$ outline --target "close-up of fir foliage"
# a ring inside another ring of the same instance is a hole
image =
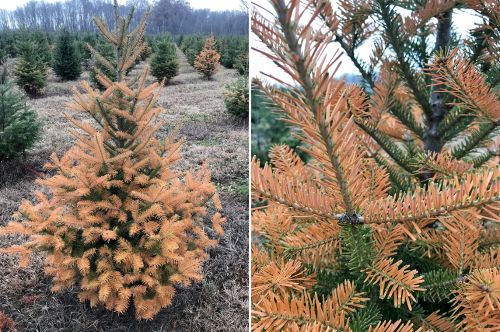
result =
[[[150,67],[151,65],[151,74],[160,82],[164,81],[167,83],[174,77],[178,75],[179,67],[179,63],[177,59],[176,50],[176,46],[171,36],[167,35],[160,40],[156,46],[156,48],[151,60]]]
[[[220,213],[221,205],[207,165],[201,165],[195,170],[181,170],[175,164],[182,159],[180,153],[182,142],[175,139],[175,130],[162,142],[156,138],[156,132],[166,124],[157,119],[164,110],[157,106],[161,86],[158,82],[147,85],[148,69],[146,65],[137,77],[128,77],[126,73],[147,46],[144,41],[147,13],[136,27],[132,26],[133,8],[126,17],[119,16],[117,0],[115,3],[115,26],[110,30],[101,18],[93,19],[102,37],[112,46],[115,57],[113,62],[92,47],[92,54],[97,62],[115,74],[109,76],[97,68],[96,77],[104,91],[94,90],[86,80],[73,89],[73,100],[67,105],[72,112],[64,115],[75,127],[71,131],[76,140],[74,146],[61,156],[53,154],[46,168],[52,171],[50,176],[37,181],[46,189],[36,193],[37,202],[24,201],[15,215],[15,219],[0,229],[0,235],[20,234],[29,238],[24,244],[3,248],[1,252],[19,255],[21,265],[26,267],[34,251],[44,253],[45,273],[52,278],[52,291],[78,287],[80,301],[90,303],[91,307],[101,306],[118,313],[133,312],[137,319],[152,319],[161,309],[171,305],[177,287],[188,287],[194,281],[203,280],[202,264],[208,257],[206,250],[217,245],[225,220]],[[89,114],[94,121],[81,121],[81,114]]]
[[[78,48],[71,35],[68,31],[64,29],[60,33],[57,40],[53,56],[53,63],[52,67],[57,76],[64,80],[75,80],[80,76],[82,71],[81,58]]]
[[[199,54],[198,54],[194,63],[194,68],[205,78],[209,79],[219,70],[220,62],[220,55],[216,49],[216,42],[215,37],[211,34],[205,41],[203,48]]]
[[[287,145],[275,145],[269,152],[270,162],[263,165],[253,158],[251,176],[254,205],[252,224],[255,239],[252,251],[251,277],[252,295],[252,330],[260,331],[497,331],[500,324],[500,203],[500,172],[497,146],[500,104],[498,92],[499,1],[403,1],[387,0],[330,2],[325,0],[269,0],[269,10],[257,5],[252,17],[252,31],[265,47],[254,49],[268,58],[289,77],[263,74],[279,86],[261,80],[256,83],[299,141],[300,155]],[[483,21],[462,40],[452,31],[454,14],[459,10],[469,10]],[[333,45],[342,49],[359,71],[363,80],[362,86],[350,85],[334,77],[341,64],[341,50],[332,50]],[[369,63],[362,61],[360,46],[373,45]]]
[[[48,69],[48,64],[43,45],[30,39],[25,39],[20,41],[18,46],[19,50],[19,58],[17,63],[13,72],[16,80],[16,84],[31,97],[38,97],[42,92],[43,88],[47,85]]]
[[[39,135],[41,124],[37,118],[36,113],[28,108],[22,94],[18,92],[14,91],[14,85],[8,81],[8,76],[7,67],[0,67],[0,160],[13,158],[22,154],[35,143]]]
[[[105,88],[98,78],[100,73],[104,74],[112,80],[116,80],[116,70],[114,69],[116,65],[116,57],[114,51],[113,45],[109,43],[104,40],[100,40],[100,41],[96,43],[95,47],[90,44],[86,44],[86,48],[90,51],[91,55],[90,64],[90,73],[89,78],[92,85],[103,91]]]

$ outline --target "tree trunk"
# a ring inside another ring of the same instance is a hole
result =
[[[436,152],[440,152],[444,144],[442,138],[439,134],[438,129],[441,122],[448,111],[449,107],[445,102],[445,93],[439,91],[444,89],[443,85],[431,86],[430,101],[432,109],[432,113],[430,117],[426,119],[427,123],[427,129],[424,136],[424,147],[425,151]],[[452,16],[452,9],[438,16],[438,23],[436,37],[436,41],[434,50],[434,54],[445,51],[449,46],[451,38]],[[428,174],[428,176],[424,176],[424,180],[427,180],[433,174]]]

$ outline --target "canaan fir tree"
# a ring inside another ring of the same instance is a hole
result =
[[[395,190],[410,190],[415,186],[433,177],[439,170],[424,164],[436,153],[443,152],[449,154],[451,159],[480,166],[490,161],[499,162],[498,138],[499,132],[498,114],[499,103],[494,92],[500,80],[500,66],[497,60],[500,42],[499,18],[500,4],[493,0],[437,1],[400,1],[392,0],[358,1],[347,0],[339,1],[337,11],[328,0],[314,0],[316,6],[324,6],[320,12],[318,21],[328,27],[327,32],[355,65],[363,79],[365,91],[387,102],[378,112],[359,119],[358,124],[378,145],[372,152],[377,163],[388,171]],[[464,19],[476,16],[481,22],[465,36],[454,31],[453,22],[460,25],[458,9],[470,13]],[[375,44],[367,61],[360,57],[362,47],[369,43]],[[411,14],[403,15],[407,10],[411,10]],[[484,116],[488,110],[494,114]]]
[[[175,44],[169,35],[160,40],[156,46],[155,52],[151,60],[150,67],[151,65],[151,74],[160,82],[164,81],[168,82],[174,77],[178,75],[179,64],[177,58]]]
[[[115,82],[100,73],[97,77],[105,89],[102,93],[91,88],[88,82],[82,82],[80,89],[74,88],[74,98],[69,106],[76,116],[66,115],[67,119],[81,130],[72,131],[76,139],[76,145],[60,158],[54,154],[46,167],[57,172],[54,176],[38,181],[50,190],[50,195],[40,192],[35,193],[38,203],[24,202],[12,222],[0,230],[0,234],[19,233],[31,238],[25,244],[3,249],[7,253],[20,254],[22,266],[27,264],[33,250],[45,252],[45,272],[53,278],[53,290],[58,291],[75,285],[80,288],[80,301],[89,301],[91,306],[102,305],[111,310],[124,314],[131,305],[138,319],[151,319],[163,308],[171,304],[176,285],[187,286],[203,277],[201,269],[204,261],[208,256],[205,250],[216,245],[217,241],[206,234],[209,219],[216,234],[222,235],[224,219],[207,206],[211,201],[217,210],[221,208],[214,184],[210,182],[210,171],[204,166],[196,171],[181,172],[173,168],[179,157],[180,141],[176,142],[170,137],[163,141],[156,139],[156,132],[163,124],[158,118],[162,110],[155,105],[162,87],[157,83],[146,85],[147,67],[139,77],[131,79],[125,77],[126,72],[145,47],[143,36],[146,25],[146,16],[134,30],[130,28],[133,11],[125,18],[118,16],[118,6],[115,0],[115,28],[109,31],[102,19],[96,18],[95,23],[103,37],[115,47]],[[94,119],[94,123],[78,120],[80,113],[88,114]],[[95,53],[97,59],[106,66],[110,65],[106,59]]]
[[[228,112],[232,114],[243,118],[247,118],[249,113],[249,95],[248,76],[240,77],[233,82],[226,86],[223,92],[225,105]]]
[[[271,163],[262,166],[254,157],[251,178],[254,199],[266,202],[261,208],[256,208],[252,216],[253,229],[259,240],[252,251],[252,330],[260,331],[495,331],[500,325],[500,230],[498,226],[500,205],[500,166],[486,162],[475,168],[473,163],[457,159],[445,151],[424,154],[419,167],[428,175],[412,189],[391,194],[395,190],[388,168],[380,164],[373,152],[381,149],[379,142],[366,132],[363,124],[386,112],[395,92],[383,90],[385,84],[375,86],[371,96],[357,86],[350,86],[333,78],[339,66],[339,52],[330,55],[328,47],[336,37],[331,31],[336,31],[340,23],[326,2],[270,0],[276,14],[271,20],[254,11],[251,28],[267,48],[257,50],[270,58],[294,81],[267,75],[287,87],[279,89],[260,81],[261,87],[291,125],[309,160],[305,163],[289,146],[277,145],[270,152]],[[498,96],[484,84],[484,76],[477,72],[474,65],[461,63],[449,70],[456,56],[452,53],[433,63],[429,74],[439,88],[454,104],[474,115],[476,125],[491,123],[491,118],[498,119]],[[478,97],[472,105],[466,92],[473,83]],[[384,83],[394,74],[386,65],[379,75]],[[316,23],[320,16],[328,17],[328,31]],[[451,78],[457,78],[466,85],[451,85]],[[389,121],[381,119],[380,124],[391,125]]]
[[[201,74],[209,80],[218,70],[220,65],[219,61],[220,59],[220,54],[216,50],[216,42],[215,37],[211,34],[206,40],[203,48],[196,58],[194,65],[195,69]]]
[[[24,98],[22,94],[14,91],[14,87],[8,80],[8,75],[7,68],[3,65],[0,75],[0,160],[13,158],[23,153],[33,145],[38,137],[41,125],[35,112],[27,108]]]
[[[218,50],[221,55],[220,59],[220,63],[225,67],[230,69],[234,67],[237,56],[240,50],[239,49],[238,40],[235,38],[229,38],[221,38],[218,42],[219,46]]]
[[[17,85],[22,89],[31,97],[35,97],[41,94],[42,90],[47,84],[48,70],[48,66],[38,43],[28,39],[19,42],[19,55],[20,57],[15,66],[13,74],[14,74]]]
[[[199,53],[202,51],[204,44],[204,38],[199,35],[191,35],[185,36],[179,39],[179,46],[185,55],[189,64],[193,67]]]
[[[51,36],[48,32],[36,31],[34,32],[29,32],[28,37],[31,40],[35,42],[38,46],[39,51],[39,55],[47,66],[51,66],[52,62],[52,49]]]
[[[234,66],[238,71],[240,75],[248,77],[249,73],[249,57],[248,50],[246,50],[246,51],[239,54],[237,58]]]
[[[77,46],[71,34],[64,28],[60,33],[58,37],[53,56],[53,69],[57,76],[64,80],[73,80],[78,78],[82,72],[81,59]]]

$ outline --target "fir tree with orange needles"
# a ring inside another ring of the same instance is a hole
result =
[[[115,28],[111,31],[99,17],[94,20],[104,39],[114,46],[116,57],[114,66],[94,49],[89,47],[96,59],[105,67],[116,72],[116,80],[112,81],[102,73],[98,73],[98,78],[104,89],[102,93],[92,88],[88,82],[82,82],[80,88],[74,88],[74,99],[68,105],[74,114],[65,114],[66,118],[78,129],[72,130],[77,144],[60,158],[54,154],[46,167],[54,171],[56,175],[37,181],[50,190],[50,194],[36,192],[38,203],[24,202],[12,222],[0,230],[0,234],[21,234],[30,237],[25,244],[2,249],[3,252],[21,255],[21,265],[27,265],[33,251],[45,252],[45,272],[53,278],[53,290],[58,291],[77,285],[80,290],[79,297],[81,301],[89,301],[92,306],[102,305],[118,313],[124,313],[130,308],[134,308],[137,319],[152,319],[161,309],[170,305],[177,285],[187,286],[202,279],[202,265],[208,256],[206,250],[218,244],[217,239],[207,233],[207,217],[216,236],[222,236],[224,219],[219,212],[210,212],[221,209],[215,186],[210,180],[210,173],[205,165],[196,171],[181,172],[173,167],[180,158],[181,141],[174,140],[175,132],[162,142],[156,138],[157,130],[165,124],[159,118],[162,109],[156,106],[161,87],[157,82],[147,86],[148,67],[138,77],[128,78],[125,74],[145,49],[144,36],[147,14],[135,29],[130,29],[133,8],[127,17],[119,17],[117,4],[115,0]],[[91,116],[93,122],[81,121],[81,114]]]
[[[413,2],[387,1],[340,1],[340,14],[335,14],[329,1],[269,0],[274,13],[259,14],[259,7],[253,12],[252,29],[266,48],[256,50],[271,59],[290,79],[265,74],[283,86],[277,87],[262,81],[257,82],[301,142],[300,149],[309,157],[305,163],[289,146],[277,145],[270,152],[271,163],[262,166],[254,157],[251,174],[253,200],[260,202],[252,213],[253,230],[259,240],[252,250],[252,329],[256,331],[496,331],[500,325],[500,216],[500,169],[493,143],[498,137],[498,96],[495,91],[496,82],[478,68],[492,67],[491,55],[497,48],[492,40],[498,37],[498,30],[493,30],[479,47],[481,63],[477,65],[458,51],[444,52],[439,45],[420,73],[415,74],[409,45],[401,45],[412,32],[412,23],[402,26],[396,6],[411,6]],[[368,88],[348,85],[334,78],[340,63],[340,52],[331,54],[328,48],[336,40],[357,63]],[[422,10],[409,18],[417,25],[450,10],[458,3],[445,1],[428,1]],[[375,43],[372,67],[367,67],[351,52],[376,32],[389,34]],[[486,16],[494,9],[495,1],[465,3]],[[397,31],[402,36],[396,45],[385,45]],[[435,126],[443,126],[440,136],[433,136]],[[495,15],[490,15],[490,24],[498,26]],[[436,120],[435,113],[445,111],[447,115]],[[368,26],[372,22],[381,23],[378,27]],[[433,87],[425,91],[426,81]],[[383,53],[390,46],[393,52]]]
[[[196,58],[194,65],[195,69],[202,75],[209,80],[219,69],[220,65],[220,55],[216,49],[216,41],[214,36],[210,35],[206,40],[203,48]]]

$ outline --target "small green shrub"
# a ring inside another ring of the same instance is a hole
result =
[[[15,67],[14,71],[14,75],[16,78],[17,85],[27,93],[31,97],[35,97],[39,95],[47,83],[48,69],[45,56],[41,51],[42,47],[37,43],[31,40],[24,40],[19,45],[20,58]]]
[[[224,99],[226,107],[229,113],[241,117],[248,117],[249,109],[249,100],[248,81],[248,77],[241,77],[231,84],[227,85],[224,92]]]
[[[163,79],[167,82],[172,78],[178,75],[179,64],[177,59],[175,43],[169,38],[163,38],[157,45],[150,64],[151,68],[151,73],[160,83]]]
[[[64,80],[73,80],[79,77],[82,71],[80,54],[71,35],[67,30],[62,30],[58,38],[53,58],[53,69],[57,76]]]
[[[13,90],[13,85],[7,82],[7,71],[4,66],[0,79],[0,159],[10,159],[15,157],[32,147],[38,137],[40,129],[40,123],[37,119],[36,113],[28,109],[22,95]]]
[[[234,66],[238,71],[239,74],[243,76],[248,76],[249,74],[249,59],[248,54],[249,53],[246,52],[239,54],[237,58]]]
[[[18,53],[22,54],[26,43],[32,43],[36,44],[37,52],[36,56],[40,58],[43,63],[48,67],[50,67],[52,63],[52,54],[50,41],[51,37],[50,34],[43,32],[39,31],[29,32],[23,31],[18,37],[16,45],[18,49]]]
[[[204,46],[205,40],[202,36],[198,35],[192,35],[186,36],[180,39],[180,47],[182,51],[185,55],[189,64],[193,67],[199,53],[201,52]]]
[[[16,30],[4,30],[0,32],[0,50],[3,50],[6,54],[7,52],[7,57],[16,57],[17,55],[18,48],[17,47],[17,41],[19,40],[20,32]]]
[[[220,61],[223,66],[229,69],[235,68],[240,70],[239,65],[239,58],[242,53],[248,53],[248,40],[246,37],[236,36],[229,37],[219,37],[217,40],[218,50],[221,55],[221,59]]]

